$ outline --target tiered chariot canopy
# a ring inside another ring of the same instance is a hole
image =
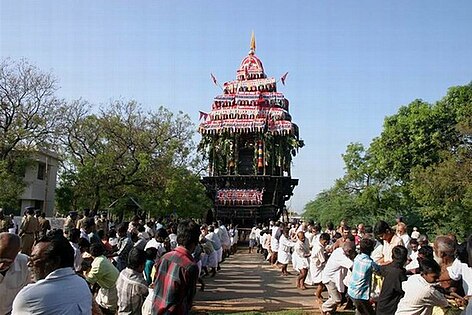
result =
[[[277,92],[277,82],[275,78],[266,76],[262,62],[255,54],[255,40],[252,36],[251,44],[251,48],[248,55],[243,59],[237,72],[236,80],[223,83],[223,94],[217,95],[214,99],[211,111],[199,127],[199,132],[203,135],[218,135],[226,133],[229,134],[261,133],[268,132],[275,135],[286,135],[291,134],[298,138],[298,127],[291,121],[291,117],[289,113],[289,102],[282,93]]]
[[[203,114],[204,120],[198,128],[202,136],[200,147],[207,156],[209,161],[208,176],[201,179],[213,201],[215,214],[220,219],[259,221],[275,217],[283,211],[285,202],[289,199],[299,180],[290,177],[291,159],[304,142],[299,139],[298,128],[292,121],[289,111],[289,103],[282,93],[277,91],[277,82],[275,78],[266,76],[262,62],[255,54],[255,39],[253,34],[251,41],[250,50],[238,68],[235,80],[224,83],[222,87],[223,93],[214,97],[210,114]]]

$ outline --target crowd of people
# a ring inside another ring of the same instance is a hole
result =
[[[240,234],[238,228],[231,224],[227,227],[221,221],[200,225],[191,220],[144,220],[135,215],[129,223],[111,224],[106,213],[96,214],[86,210],[80,215],[76,212],[69,213],[62,229],[53,229],[43,213],[28,207],[19,227],[0,210],[0,314],[186,314],[190,311],[197,288],[205,290],[204,277],[215,277],[225,259],[236,252]],[[410,315],[441,314],[472,314],[472,235],[460,244],[454,235],[437,236],[433,241],[413,227],[411,234],[400,216],[393,227],[381,220],[374,227],[361,224],[351,228],[344,220],[336,228],[330,222],[324,230],[320,224],[310,221],[294,224],[270,221],[267,225],[257,224],[247,233],[241,232],[241,238],[249,240],[249,253],[259,253],[285,276],[290,274],[289,264],[297,274],[295,286],[302,291],[314,285],[316,303],[324,315],[335,313],[338,308],[355,309],[357,314],[406,314]]]
[[[129,223],[112,225],[105,213],[98,215],[86,210],[80,215],[76,212],[69,213],[62,229],[41,229],[43,225],[33,209],[28,207],[18,230],[12,230],[12,221],[7,221],[6,216],[0,216],[0,291],[2,295],[0,302],[0,314],[170,314],[186,314],[190,311],[198,283],[204,291],[204,277],[215,277],[226,257],[234,253],[238,242],[238,229],[230,224],[228,228],[221,222],[214,222],[210,225],[200,225],[191,220],[150,220],[146,222],[136,215]]]
[[[321,225],[312,221],[303,222],[299,224],[289,224],[271,221],[268,225],[259,224],[254,226],[249,235],[249,252],[261,253],[271,265],[281,270],[281,276],[289,275],[288,264],[292,265],[293,270],[297,272],[296,287],[301,290],[307,289],[307,285],[315,285],[315,301],[323,315],[334,314],[338,308],[344,304],[344,309],[355,309],[356,314],[404,315],[457,314],[472,315],[472,234],[466,241],[459,243],[454,235],[437,236],[431,243],[426,235],[420,234],[415,226],[410,235],[402,217],[398,217],[395,224],[391,227],[386,221],[379,221],[374,227],[361,224],[351,227],[343,220],[337,228],[330,222],[324,230]],[[327,291],[327,299],[323,299],[322,291]]]

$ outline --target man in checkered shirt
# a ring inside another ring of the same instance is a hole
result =
[[[188,314],[192,306],[193,299],[196,291],[196,285],[199,274],[198,266],[191,255],[199,241],[200,230],[198,225],[193,221],[187,220],[179,223],[177,230],[177,240],[178,246],[172,251],[163,255],[156,265],[156,278],[154,286],[153,314]]]

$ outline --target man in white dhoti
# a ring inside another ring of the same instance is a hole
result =
[[[321,305],[322,303],[322,294],[324,287],[322,280],[322,273],[327,261],[327,254],[325,248],[329,243],[330,239],[330,235],[327,233],[322,233],[317,241],[313,243],[310,259],[310,264],[309,273],[307,277],[308,284],[312,284],[317,286],[315,292],[316,301]]]
[[[289,274],[287,270],[288,263],[291,262],[291,249],[295,246],[295,242],[291,241],[289,237],[289,230],[286,226],[285,228],[284,226],[282,234],[280,237],[278,246],[278,250],[277,261],[282,265],[281,270],[283,276],[285,276]]]

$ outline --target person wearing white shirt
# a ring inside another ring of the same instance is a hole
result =
[[[403,240],[398,236],[395,233],[385,221],[380,221],[375,225],[374,231],[377,236],[383,240],[383,251],[382,253],[383,257],[379,261],[375,261],[380,265],[384,265],[389,263],[393,261],[392,256],[392,250],[395,246],[400,245],[404,246]]]
[[[257,253],[258,253],[262,251],[261,234],[262,228],[260,224],[258,224],[255,233],[256,231],[256,239]]]
[[[282,233],[280,226],[280,222],[278,222],[272,227],[271,234],[271,238],[270,245],[272,253],[270,258],[270,262],[272,265],[276,265],[279,247],[279,240]]]
[[[310,265],[306,283],[317,286],[316,289],[315,294],[318,304],[321,305],[322,301],[322,297],[321,295],[324,288],[322,281],[322,273],[324,268],[326,264],[327,259],[325,247],[329,243],[330,237],[328,233],[322,233],[318,239],[318,240],[314,242],[311,251],[310,261]]]
[[[412,275],[408,280],[402,283],[402,288],[405,293],[398,305],[395,315],[431,315],[433,311],[434,306],[444,307],[448,306],[448,302],[444,295],[437,290],[436,290],[434,286],[439,279],[441,269],[437,262],[429,259],[424,259],[421,263],[422,270],[421,274]]]
[[[329,298],[322,304],[321,309],[324,314],[330,314],[336,311],[337,306],[341,301],[341,292],[344,292],[345,288],[344,281],[348,271],[353,265],[353,259],[356,253],[354,242],[348,241],[343,244],[343,246],[334,250],[329,258],[323,271],[322,280],[328,291]]]
[[[83,257],[82,259],[82,254],[79,247],[78,242],[80,238],[80,231],[74,228],[69,231],[69,242],[72,247],[74,250],[74,270],[78,272],[79,271],[81,271],[82,267]]]
[[[215,233],[217,233],[220,238],[223,249],[223,254],[224,258],[228,256],[229,256],[229,249],[231,244],[230,237],[228,231],[225,226],[220,219],[217,223],[215,226]]]
[[[27,265],[28,261],[28,256],[20,253],[20,238],[15,234],[4,232],[0,234],[0,290],[1,294],[0,305],[0,314],[9,314],[12,309],[12,304],[15,297],[19,291],[31,281],[31,275]]]
[[[74,259],[74,252],[67,239],[61,234],[49,234],[37,242],[33,249],[31,257],[31,265],[32,271],[37,282],[26,286],[17,294],[13,302],[12,311],[12,315],[27,315],[25,314],[42,315],[68,314],[75,315],[88,315],[92,313],[92,295],[88,286],[85,280],[77,275],[73,269]]]
[[[414,270],[418,268],[419,268],[418,257],[418,243],[416,239],[411,239],[408,250],[410,254],[409,255],[409,261],[410,261],[405,267],[406,270]]]
[[[165,239],[169,236],[167,232],[164,228],[160,228],[162,229],[157,230],[154,238],[150,239],[146,244],[144,248],[145,252],[148,248],[156,248],[157,252],[157,254],[156,261],[166,253],[165,243]]]
[[[404,247],[405,246],[408,250],[409,246],[409,243],[411,239],[407,232],[407,228],[405,223],[401,222],[400,221],[397,225],[396,231],[398,236],[402,239]]]
[[[419,232],[417,227],[413,227],[413,230],[411,234],[411,238],[414,239],[418,239],[420,235],[420,232]]]
[[[452,280],[458,281],[462,278],[462,285],[464,289],[466,296],[468,296],[469,302],[465,311],[465,315],[472,315],[472,235],[468,237],[467,248],[467,254],[463,261],[456,259],[451,266],[447,268],[449,275]]]
[[[289,274],[287,270],[288,263],[291,262],[292,258],[291,253],[292,248],[295,246],[295,242],[291,241],[288,234],[289,232],[288,228],[284,228],[281,237],[280,235],[278,250],[277,261],[282,265],[281,270],[282,275],[285,276]]]
[[[14,214],[10,214],[10,216],[13,226],[7,230],[9,231],[7,232],[14,234],[18,234],[18,231],[19,227],[17,222],[15,221]]]

